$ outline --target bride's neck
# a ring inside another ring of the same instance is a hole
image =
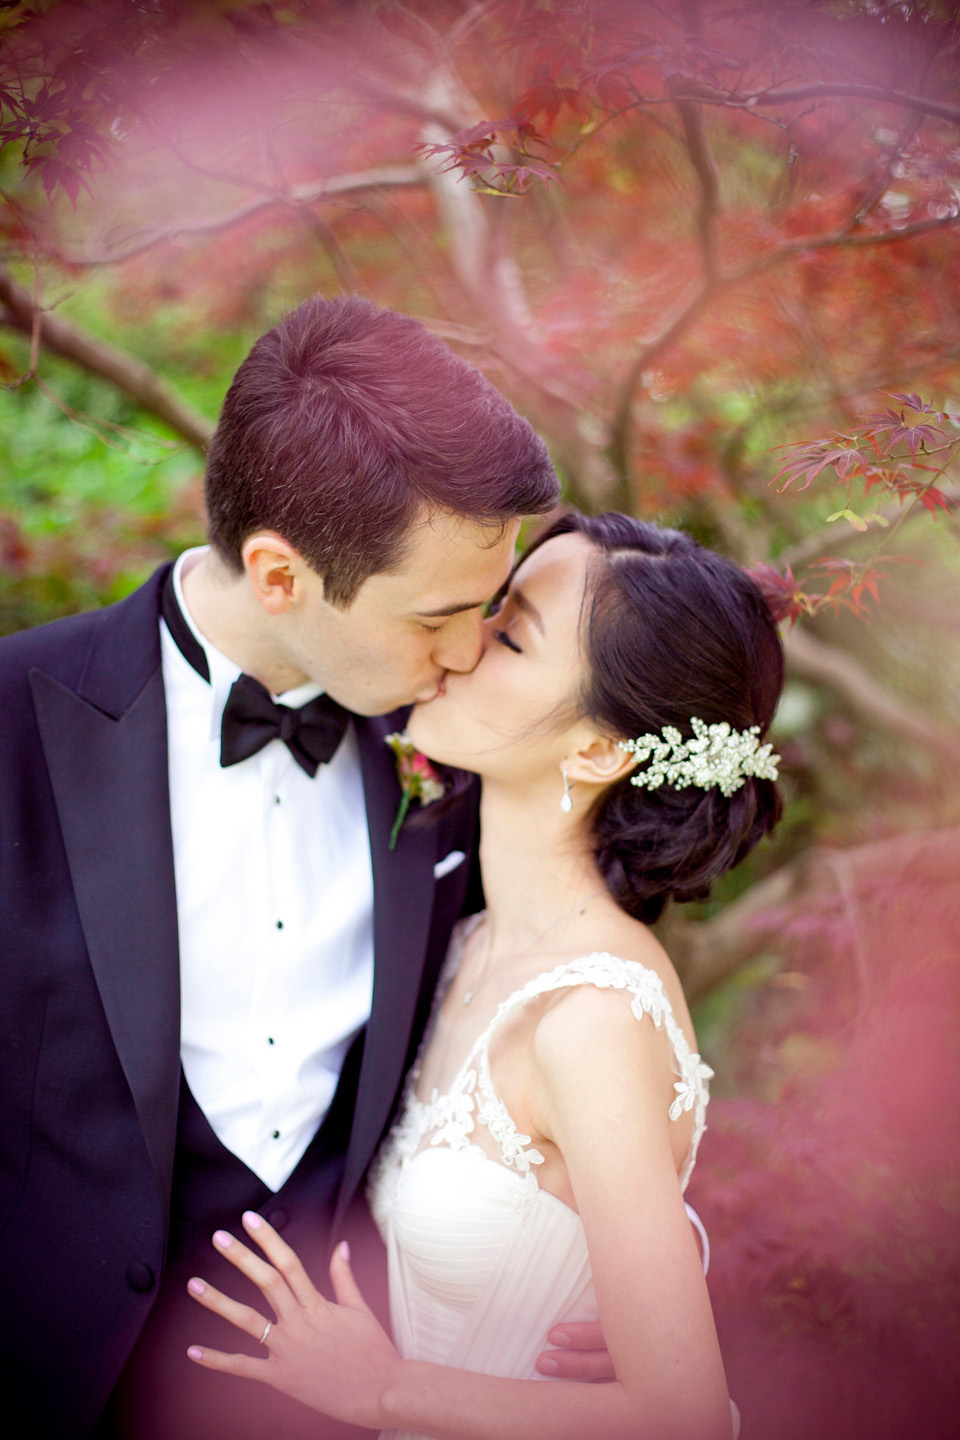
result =
[[[492,953],[512,953],[531,943],[552,921],[571,911],[579,899],[604,893],[605,885],[594,861],[584,821],[573,814],[565,814],[559,807],[560,793],[540,794],[485,782],[482,794],[480,860]]]

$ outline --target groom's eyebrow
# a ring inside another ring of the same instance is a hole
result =
[[[482,607],[488,602],[485,600],[468,601],[428,610],[419,610],[415,613],[423,618],[445,618],[466,611]]]

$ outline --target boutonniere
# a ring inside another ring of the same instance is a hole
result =
[[[396,758],[397,773],[402,792],[402,799],[389,837],[389,849],[394,850],[400,830],[412,801],[417,800],[423,807],[443,798],[446,789],[427,757],[416,749],[406,732],[389,734],[385,739],[392,749]]]

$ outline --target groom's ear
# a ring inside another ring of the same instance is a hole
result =
[[[636,760],[631,752],[621,749],[618,741],[603,737],[595,737],[567,757],[563,766],[570,781],[576,781],[605,787],[618,781],[635,766]]]
[[[241,550],[242,560],[255,597],[269,615],[285,614],[295,603],[296,586],[305,564],[298,551],[274,531],[258,531],[246,539]]]

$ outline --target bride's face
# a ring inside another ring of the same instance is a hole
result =
[[[577,721],[575,702],[582,681],[581,612],[589,561],[596,552],[589,540],[572,532],[551,539],[520,564],[499,611],[484,621],[483,653],[475,669],[467,674],[448,672],[437,697],[414,707],[407,728],[414,745],[431,758],[485,775],[528,784],[547,773],[555,780],[559,763],[566,753]]]

